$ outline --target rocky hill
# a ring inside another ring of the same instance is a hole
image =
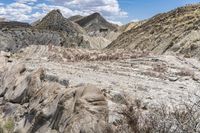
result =
[[[38,21],[32,26],[26,23],[18,22],[0,22],[0,50],[15,52],[21,49],[30,45],[51,45],[69,47],[74,47],[91,48],[91,47],[89,42],[84,40],[83,34],[85,33],[85,30],[77,24],[72,22],[68,19],[64,18],[59,10],[54,10],[50,12],[43,18],[44,19]]]
[[[84,30],[78,25],[63,17],[63,16],[60,11],[61,10],[54,10],[50,12],[43,18],[43,19],[34,26],[34,28],[41,29],[57,31],[64,31],[68,33],[69,34],[75,34],[73,33],[79,34],[83,34],[84,32]]]
[[[90,33],[95,32],[100,32],[115,31],[117,30],[117,26],[113,24],[110,23],[106,20],[98,13],[94,13],[90,15],[76,21],[74,21],[86,30],[86,31]]]
[[[169,12],[161,14],[159,14],[150,19],[146,22],[140,26],[132,29],[122,34],[106,48],[114,49],[113,48],[137,49],[153,51],[153,52],[161,54],[172,51],[178,53],[180,53],[188,57],[196,57],[200,58],[200,54],[199,51],[200,47],[199,43],[200,37],[199,31],[200,27],[200,4],[195,4],[197,5],[190,5],[183,7],[178,8]]]

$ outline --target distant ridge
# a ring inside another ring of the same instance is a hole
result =
[[[114,31],[117,30],[117,26],[113,24],[110,23],[106,20],[98,13],[94,13],[88,16],[84,17],[81,19],[75,22],[77,23],[82,27],[88,32],[93,32],[100,31],[101,29],[110,31]]]

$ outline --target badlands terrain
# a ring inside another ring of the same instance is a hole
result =
[[[42,19],[30,24],[21,22],[5,21],[3,18],[0,24],[0,111],[0,133],[100,133],[196,133],[200,132],[200,113],[199,109],[200,93],[199,91],[200,85],[199,37],[200,5],[198,4],[178,8],[166,13],[160,14],[149,19],[121,26],[116,25],[109,22],[105,19],[99,13],[95,13],[88,16],[73,16],[65,19],[59,10],[54,10],[49,13]]]

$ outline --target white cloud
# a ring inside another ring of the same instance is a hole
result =
[[[0,3],[0,17],[4,17],[8,19],[9,20],[24,21],[31,22],[41,18],[42,17],[50,11],[54,9],[60,9],[64,16],[67,17],[74,15],[81,15],[85,16],[95,12],[100,12],[103,16],[112,21],[116,21],[121,17],[126,17],[127,15],[128,14],[120,9],[119,4],[117,0],[14,0],[17,1],[7,5],[2,3]],[[39,2],[43,2],[44,3],[39,3]]]
[[[16,0],[17,3],[24,3],[22,4],[30,3],[34,3],[38,1],[36,0]]]
[[[119,6],[119,4],[117,0],[53,0],[56,1],[63,1],[65,6],[71,8],[78,10],[79,9],[83,12],[85,11],[100,12],[105,16],[109,17],[110,16],[115,16],[122,17],[127,16],[127,13],[121,10]]]
[[[32,7],[28,5],[21,3],[20,3],[14,2],[16,3],[12,3],[8,5],[0,7],[0,17],[7,18],[9,20],[23,21],[27,21],[31,20],[30,16],[27,14],[30,14],[32,11]]]
[[[54,3],[59,3],[63,5],[67,8],[72,9],[70,10],[76,11],[75,14],[79,13],[81,15],[87,15],[95,12],[99,12],[105,17],[110,20],[115,21],[119,18],[122,17],[126,17],[128,16],[127,12],[123,11],[120,7],[118,1],[119,0],[48,0]]]

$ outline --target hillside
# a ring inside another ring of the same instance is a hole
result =
[[[95,32],[99,31],[99,32],[103,31],[101,32],[106,31],[113,31],[117,30],[117,26],[113,24],[110,23],[106,20],[98,13],[94,13],[90,15],[78,20],[79,21],[74,21],[82,27],[88,32],[90,33],[91,32]]]
[[[33,27],[39,29],[43,29],[57,31],[64,31],[70,34],[74,34],[75,33],[80,34],[78,33],[83,34],[84,32],[84,30],[78,25],[63,17],[62,12],[61,14],[60,10],[53,10],[47,14],[40,22],[36,22],[38,23]]]
[[[196,57],[200,58],[200,54],[199,51],[200,47],[199,43],[200,37],[200,30],[199,32],[200,26],[200,4],[195,4],[197,5],[190,5],[183,7],[181,7],[166,13],[156,15],[140,26],[132,29],[122,34],[107,47],[107,48],[111,49],[118,48],[133,49],[137,49],[153,51],[153,52],[161,54],[166,53],[171,51],[185,55],[187,57]]]

